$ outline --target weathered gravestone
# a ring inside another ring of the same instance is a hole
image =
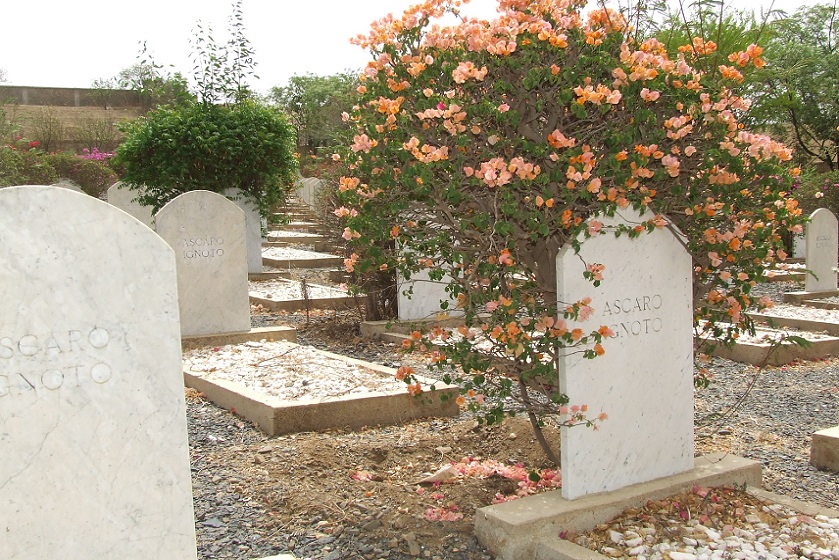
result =
[[[316,207],[317,201],[322,184],[321,179],[315,177],[301,178],[296,182],[296,192],[299,199],[310,207]]]
[[[263,273],[262,240],[262,219],[257,206],[251,201],[245,198],[240,189],[234,188],[232,189],[226,189],[222,194],[227,197],[233,202],[245,213],[246,231],[247,265],[247,269],[249,273]]]
[[[792,241],[792,258],[799,259],[806,259],[806,238],[804,234],[793,234]]]
[[[837,273],[835,269],[837,265],[837,252],[839,252],[839,229],[836,216],[829,210],[825,208],[819,208],[810,215],[810,221],[806,226],[806,268],[813,273],[807,273],[805,281],[805,291],[810,292],[837,290]]]
[[[693,424],[693,366],[691,258],[670,229],[660,229],[633,239],[605,234],[583,241],[579,255],[568,245],[557,258],[559,302],[570,303],[589,296],[594,312],[589,320],[579,323],[570,320],[567,328],[581,327],[585,333],[607,324],[615,335],[602,343],[606,354],[590,360],[583,358],[580,352],[565,351],[560,360],[560,388],[571,399],[571,404],[588,405],[589,417],[604,412],[609,416],[596,431],[582,426],[561,429],[562,496],[568,499],[616,489],[689,470],[694,467]],[[644,220],[635,210],[628,208],[609,218],[599,220],[607,226],[620,222],[636,224]],[[604,278],[598,288],[584,278],[585,263],[605,264]]]
[[[456,302],[445,290],[451,277],[445,276],[439,281],[431,280],[427,271],[423,270],[413,275],[410,280],[399,279],[397,283],[398,293],[397,299],[398,317],[399,321],[410,321],[434,319],[444,311],[453,314],[461,313],[456,308]],[[441,307],[441,301],[450,303],[445,311]]]
[[[111,186],[107,192],[107,202],[129,214],[149,227],[153,227],[153,217],[151,207],[141,205],[135,200],[138,193],[119,182]]]
[[[0,338],[0,558],[15,560],[83,560],[113,558],[124,560],[183,560],[196,558],[196,553],[177,303],[175,264],[171,248],[147,227],[125,213],[93,197],[54,187],[26,186],[0,189]]]
[[[250,312],[248,290],[245,214],[235,204],[220,194],[199,190],[182,194],[167,203],[155,216],[156,231],[174,248],[177,265],[177,281],[182,335],[187,336],[250,331]]]

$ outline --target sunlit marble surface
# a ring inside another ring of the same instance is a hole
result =
[[[194,527],[178,318],[175,264],[172,249],[149,228],[103,201],[61,188],[25,186],[0,189],[0,357],[0,557],[13,560],[118,558],[135,560],[196,558]]]
[[[170,201],[155,216],[157,233],[174,249],[177,269],[181,324],[181,333],[185,336],[250,331],[250,312],[247,278],[246,220],[244,212],[221,194],[200,190],[185,193]]]
[[[619,488],[689,470],[693,467],[693,410],[691,296],[691,259],[675,235],[669,229],[660,229],[633,240],[624,235],[616,239],[611,233],[584,240],[578,256],[569,245],[560,254],[557,260],[559,301],[570,303],[589,296],[594,310],[587,322],[569,321],[568,329],[579,327],[587,333],[606,324],[616,335],[603,341],[604,355],[589,360],[568,348],[561,359],[560,386],[574,405],[587,405],[589,418],[604,413],[609,416],[595,430],[581,426],[561,429],[562,494],[569,499]],[[586,264],[605,264],[602,283],[597,287],[583,277]],[[618,220],[633,224],[643,221],[637,211],[626,209],[614,218],[600,218],[606,227]]]

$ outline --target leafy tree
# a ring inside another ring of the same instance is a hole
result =
[[[254,54],[245,35],[241,5],[242,0],[236,0],[233,5],[233,10],[228,22],[229,37],[226,43],[220,44],[214,39],[212,29],[198,22],[197,30],[192,39],[193,77],[198,99],[203,103],[233,103],[252,98],[253,94],[246,82],[249,77],[256,77]]]
[[[7,74],[5,69],[1,68],[0,69],[0,83],[6,82],[7,80]]]
[[[246,84],[254,69],[253,54],[244,35],[241,18],[241,0],[237,0],[231,19],[231,40],[222,48],[200,27],[193,41],[197,100],[186,100],[182,103],[160,107],[121,128],[126,135],[112,163],[123,172],[123,181],[138,192],[138,201],[157,210],[181,193],[201,189],[219,192],[238,187],[247,199],[255,204],[264,218],[271,218],[273,206],[283,201],[295,178],[294,131],[280,111],[254,100]]]
[[[591,359],[608,350],[609,326],[574,328],[567,322],[586,319],[602,301],[557,301],[556,256],[567,243],[577,249],[581,239],[602,235],[639,236],[656,228],[678,226],[694,262],[694,328],[730,342],[753,325],[743,311],[753,305],[752,286],[764,280],[764,264],[784,259],[782,232],[802,230],[797,200],[785,196],[792,186],[791,153],[784,145],[740,126],[749,104],[740,94],[748,73],[764,63],[755,44],[723,57],[726,63],[708,70],[717,48],[711,39],[694,38],[671,53],[661,40],[636,36],[620,13],[601,7],[583,16],[584,1],[499,0],[501,15],[493,22],[466,20],[449,27],[431,25],[437,17],[457,9],[455,0],[430,0],[397,18],[381,19],[358,44],[373,53],[357,91],[362,95],[349,117],[356,127],[353,143],[339,154],[347,166],[339,188],[343,206],[335,211],[346,219],[345,237],[357,251],[346,260],[348,270],[371,275],[389,271],[406,278],[425,270],[434,281],[449,277],[447,289],[463,314],[463,326],[454,331],[440,327],[413,335],[409,347],[432,353],[432,363],[460,386],[463,400],[493,423],[518,407],[526,411],[548,457],[555,458],[539,431],[540,419],[553,415],[566,425],[596,422],[571,408],[559,385],[559,355],[576,351]],[[650,211],[652,218],[641,224],[607,228],[597,217],[629,206]],[[608,281],[608,263],[587,262],[584,276],[595,284]],[[414,395],[423,390],[409,366],[398,370]]]
[[[162,66],[155,62],[143,41],[139,62],[121,71],[115,79],[102,81],[99,84],[104,87],[113,84],[120,88],[134,90],[139,92],[143,107],[147,110],[166,105],[177,106],[188,104],[195,98],[190,92],[186,79],[179,73],[170,73]]]
[[[839,29],[837,5],[802,6],[792,15],[774,22],[771,27],[771,37],[766,45],[766,67],[760,77],[766,86],[756,92],[753,114],[756,123],[791,139],[797,146],[803,164],[808,160],[825,165],[831,170],[839,170],[839,64],[839,51],[836,34]]]
[[[350,111],[356,97],[355,86],[356,77],[347,72],[326,76],[321,76],[310,74],[292,76],[285,87],[275,86],[270,93],[270,98],[288,114],[297,133],[298,146],[313,154],[320,147],[334,146],[339,139],[342,132],[349,130],[348,125],[343,122],[342,113]]]

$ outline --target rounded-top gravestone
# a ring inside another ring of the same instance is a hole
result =
[[[806,226],[806,266],[808,270],[805,280],[805,291],[810,292],[837,290],[837,254],[839,250],[839,227],[836,216],[829,210],[825,208],[819,208],[811,214],[809,222]]]
[[[57,559],[188,560],[196,557],[174,258],[171,248],[150,229],[122,211],[95,198],[58,187],[22,186],[0,189],[0,353],[0,558],[15,560]]]

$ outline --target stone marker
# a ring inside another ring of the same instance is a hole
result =
[[[172,249],[151,230],[110,205],[92,197],[56,187],[26,186],[0,189],[0,313],[0,556],[5,560],[84,560],[113,558],[123,560],[195,560],[196,551],[178,317],[175,266]]]
[[[801,259],[806,259],[806,238],[803,233],[801,234],[794,234],[792,238],[792,258]]]
[[[258,208],[251,200],[244,198],[240,189],[236,188],[226,189],[222,194],[227,197],[233,202],[245,213],[246,229],[247,265],[249,273],[263,273],[262,248],[262,219]]]
[[[810,221],[806,226],[806,266],[811,273],[806,273],[805,284],[805,292],[811,292],[837,290],[837,273],[835,269],[837,265],[837,253],[839,253],[839,229],[836,216],[829,210],[825,208],[819,208],[811,214]]]
[[[584,240],[578,256],[568,244],[557,257],[558,293],[560,307],[589,296],[595,313],[585,322],[568,321],[568,328],[581,327],[586,333],[607,324],[616,334],[602,343],[606,353],[591,360],[583,358],[580,352],[565,351],[560,360],[560,390],[569,396],[572,405],[588,405],[588,417],[596,417],[603,411],[609,416],[596,431],[582,426],[561,429],[562,497],[572,499],[589,494],[608,491],[690,470],[694,465],[693,426],[693,364],[691,259],[670,229],[660,229],[636,239],[608,234]],[[643,220],[636,210],[629,208],[618,212],[614,218],[600,218],[606,226],[619,222],[634,224]],[[604,278],[598,288],[584,278],[585,263],[605,264]]]
[[[132,190],[120,182],[111,186],[107,192],[107,202],[134,217],[147,226],[153,228],[153,217],[151,207],[141,205],[135,199],[137,195],[136,191]]]
[[[397,299],[398,319],[402,321],[433,320],[441,313],[445,311],[451,315],[458,315],[463,313],[456,308],[456,301],[444,290],[450,280],[450,276],[445,276],[439,281],[431,280],[426,269],[414,274],[410,280],[398,279],[397,284],[398,295]],[[441,307],[441,301],[449,301],[449,307],[444,311]],[[412,288],[410,297],[404,293]]]
[[[250,331],[250,308],[248,292],[245,214],[232,202],[220,194],[208,191],[198,190],[182,194],[167,203],[155,216],[157,233],[175,250],[177,269],[177,281],[182,335],[188,336]]]
[[[322,184],[321,179],[315,177],[301,178],[295,184],[297,197],[303,202],[309,206],[315,208],[319,194]]]

